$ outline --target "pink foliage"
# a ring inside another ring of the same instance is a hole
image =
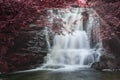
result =
[[[87,0],[77,0],[78,5],[82,7],[83,7],[87,4]]]

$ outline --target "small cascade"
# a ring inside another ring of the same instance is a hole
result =
[[[48,59],[47,63],[52,64],[62,64],[66,65],[64,64],[73,65],[89,65],[94,62],[95,59],[94,58],[95,54],[92,49],[90,49],[89,41],[87,35],[85,31],[76,31],[72,34],[74,35],[68,34],[64,35],[66,36],[62,35],[56,35],[54,38],[54,45],[52,50],[48,57]]]
[[[46,41],[48,49],[52,48],[51,47],[50,42],[49,38],[50,40],[48,33],[49,35],[48,30],[48,28],[46,26],[44,31],[46,40]]]
[[[63,35],[56,35],[54,38],[54,45],[52,50],[51,53],[50,52],[47,56],[47,64],[51,64],[50,65],[54,64],[61,65],[74,65],[85,66],[89,66],[94,62],[96,61],[99,56],[99,54],[98,54],[93,50],[95,49],[91,49],[89,43],[90,45],[89,40],[87,34],[85,31],[76,31],[72,34],[74,35],[69,34]]]
[[[93,48],[92,49],[90,44],[91,40],[91,35],[90,35],[92,31],[92,29],[96,26],[92,26],[94,25],[94,17],[89,17],[88,21],[86,22],[88,22],[86,26],[86,30],[84,30],[83,25],[83,20],[80,20],[83,16],[80,14],[85,10],[81,8],[74,8],[72,12],[68,12],[67,14],[60,14],[62,13],[55,15],[59,17],[61,17],[64,21],[68,22],[67,23],[63,25],[68,28],[68,29],[73,31],[72,34],[70,34],[65,31],[64,30],[64,35],[57,35],[57,33],[54,37],[53,42],[53,46],[50,52],[50,54],[49,52],[45,58],[45,62],[46,61],[44,65],[43,64],[43,68],[51,68],[51,66],[54,65],[65,66],[69,65],[70,66],[76,66],[83,67],[87,66],[90,67],[92,63],[93,63],[99,60],[100,52],[101,51],[98,51]],[[70,23],[73,23],[75,21],[77,22],[74,25]],[[88,12],[89,16],[93,14]],[[56,68],[55,66],[53,67],[55,68]],[[92,9],[87,9],[90,10]],[[101,43],[103,42],[98,42]]]

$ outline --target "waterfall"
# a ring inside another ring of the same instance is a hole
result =
[[[48,28],[46,26],[44,32],[45,33],[45,37],[48,49],[52,48],[51,47],[49,37],[48,33],[49,35],[48,30]]]
[[[95,20],[94,20],[95,18],[90,15],[93,15],[94,11],[91,9],[87,9],[89,16],[89,18],[87,22],[85,28],[86,26],[86,30],[84,30],[83,22],[84,21],[80,19],[83,17],[81,14],[83,11],[86,11],[82,8],[73,8],[71,12],[68,9],[68,13],[64,14],[61,14],[59,9],[58,11],[58,15],[57,13],[56,16],[62,18],[63,21],[66,21],[66,24],[64,24],[65,27],[70,30],[73,31],[72,34],[70,34],[65,31],[63,31],[64,33],[64,35],[57,35],[57,34],[54,36],[52,50],[51,48],[50,54],[49,52],[45,58],[45,62],[46,61],[43,67],[46,68],[46,67],[50,67],[52,65],[56,65],[65,66],[69,65],[72,66],[76,65],[81,67],[88,66],[90,67],[92,63],[96,62],[97,61],[98,61],[100,55],[100,51],[95,50],[92,46],[92,49],[90,44],[91,40],[91,34],[94,27],[98,27],[96,26],[94,26]],[[73,23],[75,21],[77,22],[74,25],[70,23]],[[99,42],[102,40],[98,40],[100,41],[97,43],[101,43],[103,42]],[[98,25],[100,24],[98,23],[97,23]],[[99,48],[101,47],[100,45]]]

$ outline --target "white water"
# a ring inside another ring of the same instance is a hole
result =
[[[83,24],[82,20],[79,19],[82,18],[81,12],[85,11],[82,9],[76,8],[72,10],[74,11],[72,12],[67,12],[69,13],[62,15],[64,14],[57,14],[56,16],[61,18],[65,21],[67,22],[67,23],[63,25],[69,29],[69,30],[73,30],[75,31],[71,34],[66,33],[68,32],[64,32],[64,35],[57,35],[57,34],[54,36],[53,43],[54,41],[53,46],[50,52],[50,53],[47,54],[46,58],[46,62],[42,67],[43,69],[48,68],[46,69],[59,68],[66,69],[67,66],[70,69],[74,67],[90,67],[92,63],[93,63],[99,60],[100,55],[100,51],[98,51],[99,49],[95,50],[94,48],[90,48],[91,31],[95,22],[94,21],[94,17],[89,17],[88,23],[87,26],[87,31],[83,30]],[[76,24],[75,25],[71,24],[71,23],[76,20],[78,20]],[[88,15],[90,16],[94,13],[90,14]],[[98,43],[102,43],[100,41],[100,39]],[[100,48],[100,46],[98,47]]]
[[[86,32],[85,31],[81,31],[77,30],[72,34],[74,35],[69,34],[63,35],[56,35],[54,38],[54,42],[53,49],[50,51],[52,52],[47,55],[47,64],[52,65],[54,64],[59,65],[72,65],[87,66],[91,65],[91,63],[96,62],[94,61],[98,58],[98,54],[93,50],[95,49],[90,49],[89,40]]]

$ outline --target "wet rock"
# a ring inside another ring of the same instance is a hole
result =
[[[92,64],[91,68],[98,69],[96,70],[101,70],[101,68],[99,62],[96,62]]]
[[[119,50],[120,46],[119,37],[116,38],[116,36],[112,36],[112,39],[111,39],[104,41],[103,40],[103,45],[106,52],[106,53],[103,54],[100,59],[100,63],[101,69],[120,69],[120,48]],[[106,67],[104,66],[103,68],[103,65],[106,65]]]
[[[97,62],[93,63],[91,67],[99,70],[108,69],[119,69],[120,68],[118,64],[118,60],[116,59],[114,55],[110,54],[105,54],[103,55],[102,55],[99,62]]]

